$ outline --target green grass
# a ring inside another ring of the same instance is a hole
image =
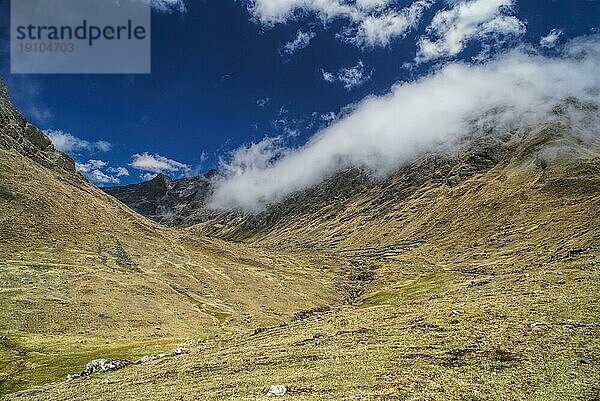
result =
[[[457,274],[446,272],[431,272],[422,274],[413,279],[410,279],[403,282],[396,283],[390,288],[378,291],[371,295],[367,296],[361,304],[362,307],[367,307],[383,305],[398,305],[399,303],[411,301],[426,296],[435,296],[449,287],[458,276]]]
[[[117,341],[110,341],[100,338],[83,338],[34,335],[22,333],[10,335],[6,340],[0,340],[0,365],[2,369],[0,375],[0,396],[35,386],[56,381],[63,381],[68,374],[80,373],[89,361],[101,358],[113,358],[134,360],[144,355],[149,355],[171,351],[182,339],[163,339],[136,343],[125,340]]]

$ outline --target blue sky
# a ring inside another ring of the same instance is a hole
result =
[[[556,47],[572,38],[599,32],[600,0],[515,1],[486,0],[499,5],[491,15],[483,16],[473,32],[461,25],[468,16],[459,12],[458,7],[485,1],[395,1],[387,0],[331,1],[332,9],[324,9],[310,1],[255,0],[246,2],[229,0],[164,0],[162,4],[174,3],[167,11],[156,5],[152,18],[152,75],[10,75],[6,40],[0,40],[0,73],[8,82],[14,102],[30,121],[46,131],[80,163],[80,169],[99,185],[127,184],[141,181],[160,171],[175,177],[198,174],[218,165],[221,158],[227,159],[235,149],[270,138],[279,137],[266,144],[286,149],[301,146],[313,135],[367,96],[386,94],[397,81],[412,81],[430,73],[446,63],[460,60],[470,63],[481,63],[507,48],[528,45],[543,53],[552,53]],[[9,1],[0,0],[0,38],[8,38]],[[387,30],[381,28],[382,19],[387,16],[391,19]],[[453,24],[466,32],[449,32]],[[458,42],[449,38],[453,35],[464,35]]]

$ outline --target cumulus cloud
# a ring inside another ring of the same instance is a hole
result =
[[[413,82],[400,82],[393,86],[387,95],[367,97],[354,110],[315,135],[302,147],[289,149],[270,139],[238,149],[221,167],[224,177],[217,184],[211,202],[212,206],[219,209],[239,208],[253,212],[261,211],[268,203],[279,201],[295,192],[317,184],[341,167],[362,166],[384,176],[408,161],[433,148],[455,144],[464,134],[473,130],[473,121],[478,117],[481,124],[488,124],[500,131],[525,127],[553,118],[552,108],[571,97],[600,104],[600,77],[597,73],[597,67],[600,62],[600,35],[576,40],[564,46],[560,56],[551,57],[535,54],[530,50],[517,49],[503,54],[485,63],[472,65],[458,62],[448,64],[430,75]],[[600,123],[587,130],[597,136]]]
[[[433,4],[433,0],[417,0],[407,7],[399,8],[396,1],[388,0],[356,0],[352,1],[336,0],[250,0],[249,10],[257,22],[267,26],[284,23],[309,15],[314,15],[325,24],[336,19],[348,20],[350,24],[339,36],[349,42],[361,47],[387,46],[395,38],[404,36],[409,30],[415,28],[423,13],[427,9]],[[295,43],[304,47],[312,40],[311,34],[307,34],[300,31],[296,39],[288,44],[292,50]]]
[[[362,85],[371,79],[372,74],[372,70],[367,70],[361,60],[354,66],[340,69],[336,74],[322,70],[321,69],[322,78],[327,82],[333,83],[340,82],[346,90],[351,90]]]
[[[223,173],[228,176],[241,176],[247,171],[255,171],[267,169],[271,165],[273,161],[286,155],[288,150],[283,145],[283,138],[279,136],[277,137],[267,137],[257,143],[250,144],[249,146],[241,147],[232,152],[228,160],[221,159],[220,166]]]
[[[160,173],[166,174],[173,173],[183,175],[188,174],[192,169],[186,164],[179,162],[157,154],[150,154],[147,152],[140,154],[136,154],[132,156],[132,161],[130,165],[134,169],[139,170],[145,173],[151,173],[156,175]],[[148,175],[144,176],[148,178]]]
[[[546,48],[554,48],[563,32],[561,31],[563,30],[556,29],[552,29],[547,35],[542,37],[540,40],[540,46]]]
[[[55,148],[66,153],[95,152],[106,152],[110,151],[112,147],[110,143],[105,141],[100,141],[92,142],[78,138],[67,132],[60,130],[45,130],[44,132],[52,142]]]
[[[446,57],[454,56],[462,52],[469,41],[475,39],[484,40],[488,39],[499,40],[505,37],[523,34],[526,29],[524,23],[511,14],[513,13],[514,0],[468,0],[453,2],[453,7],[439,11],[435,14],[431,23],[427,29],[427,35],[419,39],[416,61],[424,62]]]
[[[311,40],[315,38],[316,34],[313,32],[305,32],[300,29],[297,33],[295,39],[287,43],[281,48],[281,54],[290,56],[294,54],[298,51],[305,48],[309,45]]]
[[[76,162],[76,170],[85,176],[90,182],[101,185],[106,184],[119,184],[120,180],[118,177],[130,175],[126,168],[122,167],[112,168],[114,167],[109,167],[105,172],[108,163],[104,161],[95,159],[91,159],[84,163]],[[114,175],[107,174],[107,170],[110,173],[114,173]]]
[[[419,0],[410,5],[410,6],[400,10],[388,9],[381,13],[364,15],[356,27],[347,29],[343,35],[349,43],[353,43],[360,47],[383,47],[388,46],[393,39],[405,36],[408,31],[417,27],[422,15],[434,2],[430,0]]]

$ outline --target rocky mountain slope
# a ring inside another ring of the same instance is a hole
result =
[[[482,269],[491,263],[489,258],[505,253],[504,265],[512,265],[517,251],[525,253],[530,260],[547,260],[596,246],[599,234],[600,148],[598,136],[576,134],[564,107],[573,107],[587,113],[598,113],[594,106],[567,102],[562,110],[558,108],[553,122],[512,132],[489,132],[483,135],[477,134],[456,150],[425,155],[404,166],[386,179],[376,179],[367,171],[355,168],[339,171],[317,186],[294,194],[282,202],[270,205],[262,213],[218,212],[207,209],[205,204],[211,190],[211,182],[198,178],[204,184],[191,202],[178,190],[162,196],[163,204],[172,204],[163,215],[143,210],[133,196],[122,195],[131,187],[110,189],[125,203],[156,221],[168,220],[169,224],[189,224],[194,221],[202,223],[191,229],[204,235],[279,249],[339,250],[352,255],[355,249],[371,249],[372,253],[399,254],[410,250],[410,257],[432,263],[449,263],[473,270]],[[186,181],[172,181],[165,177],[158,177],[152,182],[131,186],[137,197],[154,199],[149,188],[186,187]],[[517,241],[522,230],[527,230],[529,241]]]
[[[304,400],[421,400],[592,400],[600,398],[600,338],[599,271],[600,155],[596,132],[582,138],[565,119],[517,132],[486,133],[455,152],[424,156],[385,179],[375,180],[366,171],[348,170],[257,215],[224,212],[188,229],[167,228],[146,219],[94,187],[73,171],[67,158],[48,146],[34,146],[24,119],[1,110],[0,153],[0,388],[7,400],[112,400],[117,399],[184,400],[263,399],[274,384],[286,390],[285,398]],[[148,209],[157,205],[156,200],[187,192],[164,179]],[[178,345],[191,351],[172,358],[156,356]],[[65,382],[67,373],[93,372]],[[99,366],[112,366],[119,370],[96,374]],[[98,358],[115,359],[110,361],[87,363]],[[129,199],[144,201],[132,192]],[[129,363],[146,354],[139,364]]]
[[[211,180],[217,173],[214,169],[201,176],[174,180],[164,174],[160,174],[148,181],[142,183],[125,186],[107,187],[101,189],[130,207],[135,211],[159,223],[170,226],[190,226],[196,223],[204,221],[215,214],[203,208],[211,189]]]

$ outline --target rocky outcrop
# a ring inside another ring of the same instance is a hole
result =
[[[29,123],[24,116],[17,111],[12,104],[9,98],[9,93],[6,84],[0,80],[0,149],[11,150],[15,150],[21,154],[48,168],[65,170],[75,173],[75,162],[67,155],[55,149],[48,137],[37,128]]]
[[[182,347],[178,347],[169,354],[164,353],[153,355],[147,355],[140,358],[133,362],[125,359],[95,359],[86,364],[83,371],[78,374],[71,374],[66,377],[65,382],[71,382],[80,378],[100,373],[105,373],[119,370],[130,365],[139,365],[168,357],[174,357],[190,354],[190,349]]]
[[[118,370],[122,368],[131,364],[131,362],[127,360],[117,359],[96,359],[98,360],[93,360],[86,364],[81,376],[88,376],[92,374],[99,373],[103,373]]]

